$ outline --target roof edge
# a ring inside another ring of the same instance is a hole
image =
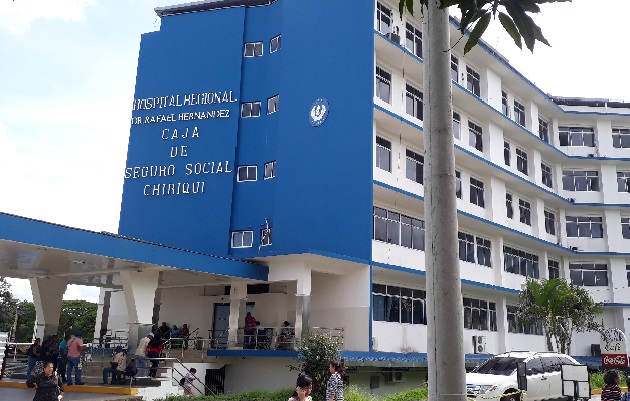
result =
[[[239,7],[243,6],[247,7],[269,5],[277,0],[203,0],[198,2],[185,3],[177,5],[158,7],[154,9],[157,15],[160,17],[172,15],[188,13],[204,11],[215,9],[224,8]]]

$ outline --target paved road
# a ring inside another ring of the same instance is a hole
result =
[[[66,392],[64,397],[64,401],[122,401],[127,399],[127,396],[88,393]],[[8,388],[0,388],[0,400],[13,401],[32,401],[34,396],[34,390],[30,389]]]

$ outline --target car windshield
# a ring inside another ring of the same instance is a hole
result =
[[[474,369],[474,373],[501,375],[510,376],[517,368],[518,362],[522,362],[525,358],[503,357],[495,357],[486,361],[481,365]]]

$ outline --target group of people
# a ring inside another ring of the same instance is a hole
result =
[[[161,338],[165,341],[179,339],[183,348],[186,349],[188,348],[188,340],[191,334],[190,330],[187,324],[183,324],[180,328],[176,325],[170,326],[165,322],[162,322],[161,326],[160,326],[154,331],[156,334],[160,334]],[[173,341],[170,342],[173,343]]]
[[[26,352],[28,358],[27,379],[40,375],[45,369],[48,363],[52,364],[53,372],[58,372],[62,382],[72,386],[72,372],[74,369],[75,377],[74,384],[79,385],[83,385],[81,378],[82,373],[80,357],[82,351],[89,347],[83,343],[81,332],[76,332],[74,336],[68,334],[64,335],[64,339],[60,342],[57,335],[53,335],[45,339],[42,344],[41,338],[36,338],[33,344],[30,345]]]
[[[245,318],[243,347],[246,349],[268,349],[271,345],[271,340],[268,336],[266,328],[262,326],[260,322],[253,316],[251,312],[247,312]],[[281,329],[278,335],[276,345],[276,350],[289,350],[293,348],[294,329],[290,325],[289,321],[284,321]]]
[[[343,401],[344,399],[343,388],[344,372],[342,364],[336,361],[331,361],[329,365],[329,370],[331,374],[327,382],[326,386],[325,401]],[[292,395],[288,401],[312,401],[311,394],[313,384],[313,380],[309,375],[301,374],[297,377],[296,387]]]

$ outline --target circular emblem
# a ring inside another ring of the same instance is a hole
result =
[[[317,127],[323,124],[326,119],[328,115],[329,109],[329,105],[327,99],[323,98],[319,98],[311,105],[309,116],[309,120],[312,126]]]

